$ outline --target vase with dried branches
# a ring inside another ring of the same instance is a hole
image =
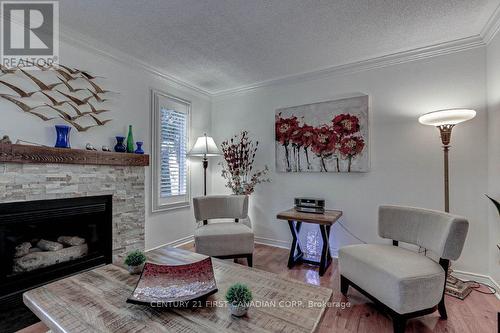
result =
[[[257,141],[254,142],[248,135],[248,131],[243,131],[238,135],[234,136],[228,140],[221,142],[221,148],[225,162],[218,163],[222,166],[222,177],[227,181],[225,186],[232,190],[233,194],[244,195],[249,195],[253,193],[257,184],[271,181],[268,175],[269,170],[267,165],[261,170],[254,170],[254,164],[259,142]]]

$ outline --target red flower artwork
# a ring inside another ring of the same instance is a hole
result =
[[[315,131],[314,127],[305,124],[295,129],[291,134],[291,142],[297,145],[305,147],[310,147],[313,142]]]
[[[344,156],[348,158],[348,173],[351,169],[352,158],[362,152],[365,144],[363,138],[358,136],[352,136],[350,137],[346,137],[341,140],[340,145],[340,153]]]
[[[319,127],[321,128],[316,128],[314,133],[312,145],[312,151],[318,155],[324,155],[333,153],[335,149],[336,143],[339,137],[337,133],[330,127],[326,126]]]
[[[298,128],[299,124],[297,117],[294,116],[289,118],[282,118],[280,113],[276,117],[275,125],[276,139],[278,141],[282,144],[286,144],[290,141],[292,132]]]
[[[348,114],[341,114],[334,117],[332,121],[335,132],[339,133],[342,137],[356,133],[360,130],[359,119],[355,116]]]
[[[337,145],[339,141],[340,137],[334,130],[334,129],[325,125],[315,129],[311,149],[320,159],[320,166],[322,171],[328,171],[326,167],[325,158],[330,157],[335,151]]]
[[[355,115],[347,113],[343,113],[333,117],[330,123],[324,123],[314,127],[300,119],[292,113],[289,117],[283,117],[281,112],[276,115],[275,129],[276,133],[276,141],[283,146],[287,172],[303,170],[301,163],[303,156],[307,162],[307,170],[315,170],[314,166],[318,166],[318,158],[320,171],[328,171],[332,166],[339,173],[345,164],[340,163],[341,159],[348,160],[346,171],[351,172],[352,160],[361,154],[365,146],[365,139],[361,134],[361,130],[360,119]],[[311,161],[310,157],[310,152],[314,153]]]

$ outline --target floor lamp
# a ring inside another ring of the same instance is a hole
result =
[[[451,134],[454,126],[462,122],[467,121],[475,117],[476,113],[474,110],[466,109],[446,109],[427,113],[419,117],[419,121],[421,124],[434,126],[439,129],[443,149],[444,159],[444,204],[445,212],[449,212],[449,161],[448,156],[450,148]],[[457,298],[463,299],[472,291],[469,285],[448,274],[448,278],[446,284],[446,293]]]
[[[208,137],[205,132],[203,137],[198,137],[194,145],[187,155],[189,157],[202,157],[204,173],[204,194],[206,197],[207,191],[207,183],[206,176],[208,165],[208,157],[213,157],[220,156],[221,154],[212,137]]]

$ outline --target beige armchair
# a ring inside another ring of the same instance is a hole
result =
[[[207,196],[194,198],[193,201],[195,218],[198,223],[204,223],[196,229],[194,235],[196,252],[210,256],[224,259],[231,258],[239,258],[243,257],[247,259],[248,266],[252,266],[253,253],[254,247],[254,234],[251,228],[251,224],[248,214],[248,196],[240,195],[219,195],[215,196]],[[235,221],[228,222],[213,222],[210,220],[219,220],[222,219],[231,219]]]
[[[394,332],[404,332],[406,323],[409,318],[425,315],[438,310],[442,319],[447,319],[444,297],[444,291],[449,261],[458,259],[463,248],[468,229],[468,221],[461,217],[442,212],[416,208],[392,206],[380,206],[379,211],[378,233],[381,238],[393,239],[393,245],[375,244],[366,244],[346,246],[339,249],[339,266],[341,281],[341,292],[347,296],[348,287],[352,286],[385,310],[393,319]],[[431,251],[439,258],[439,263],[429,257],[398,246],[399,241],[416,245]]]

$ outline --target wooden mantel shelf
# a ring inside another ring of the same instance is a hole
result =
[[[145,155],[125,153],[106,152],[75,149],[54,148],[48,147],[26,145],[14,144],[0,144],[0,163],[28,163],[51,164],[69,164],[92,165],[132,166],[149,166],[149,155]]]

